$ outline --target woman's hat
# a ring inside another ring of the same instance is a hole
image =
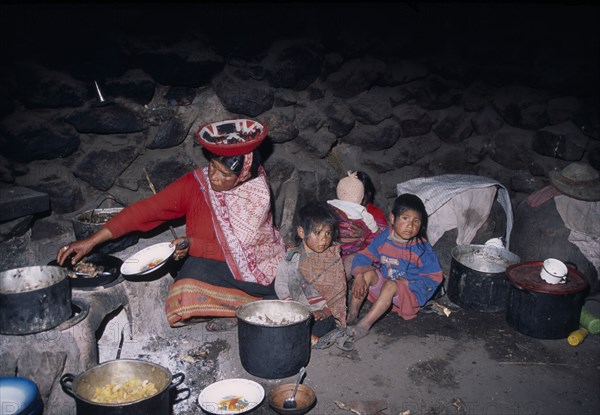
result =
[[[337,197],[340,200],[361,204],[364,197],[364,186],[362,182],[357,176],[355,172],[348,171],[348,176],[343,178],[339,181],[336,189]]]
[[[246,119],[235,119],[215,122],[199,127],[196,133],[197,141],[211,153],[222,156],[238,156],[250,153],[256,149],[266,137],[269,128],[264,124],[257,121]]]
[[[587,164],[579,162],[575,162],[570,164],[561,171],[554,170],[549,172],[549,177],[552,184],[555,187],[562,193],[573,198],[586,201],[600,201],[600,174],[593,168]]]

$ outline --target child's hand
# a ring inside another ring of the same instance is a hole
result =
[[[314,319],[318,321],[320,320],[324,320],[329,317],[328,316],[327,313],[322,310],[318,310],[313,312]]]
[[[364,299],[367,293],[368,286],[364,277],[364,274],[358,274],[357,276],[356,274],[354,281],[352,285],[352,294],[355,298],[360,299]]]

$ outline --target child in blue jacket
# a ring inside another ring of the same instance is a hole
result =
[[[355,341],[367,335],[373,324],[392,306],[394,311],[405,320],[412,319],[433,295],[443,279],[442,271],[436,255],[426,237],[427,220],[428,216],[423,203],[416,195],[404,194],[396,198],[390,217],[391,227],[375,238],[368,247],[357,253],[352,263],[352,274],[355,278],[352,288],[352,296],[347,321],[351,326],[349,330]],[[357,323],[360,308],[367,297],[374,304],[366,315]]]

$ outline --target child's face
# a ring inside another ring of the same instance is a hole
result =
[[[320,224],[315,227],[314,231],[307,234],[304,231],[303,227],[298,227],[297,230],[298,234],[303,241],[304,247],[307,252],[322,253],[331,246],[333,235],[331,226],[322,224]]]
[[[417,211],[408,209],[396,217],[392,214],[390,214],[390,221],[392,224],[394,233],[403,239],[408,240],[416,236],[420,229],[422,220],[421,216]]]

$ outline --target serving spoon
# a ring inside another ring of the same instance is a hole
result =
[[[297,380],[293,391],[290,397],[287,398],[283,403],[283,408],[287,409],[291,409],[296,408],[297,404],[295,398],[298,388],[300,382],[305,373],[305,367],[302,367],[299,372]]]

